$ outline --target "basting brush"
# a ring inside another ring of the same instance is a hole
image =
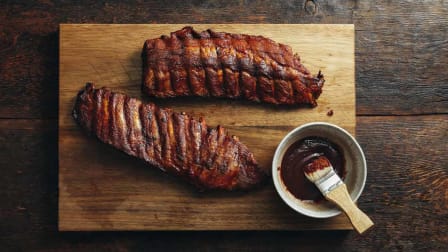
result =
[[[305,176],[312,182],[313,182],[325,197],[325,198],[339,206],[343,210],[350,220],[354,228],[361,234],[374,225],[371,219],[355,205],[348,193],[346,186],[339,176],[337,175],[328,159],[323,156],[319,156],[307,165],[304,169]]]

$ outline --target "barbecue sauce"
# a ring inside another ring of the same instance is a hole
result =
[[[304,200],[311,200],[318,202],[324,199],[323,196],[314,184],[307,179],[304,174],[303,168],[314,160],[313,154],[317,154],[325,156],[329,160],[337,174],[343,179],[345,175],[345,160],[342,152],[339,146],[331,142],[327,139],[318,137],[309,137],[293,143],[287,150],[283,158],[280,169],[280,175],[283,182],[289,192],[299,199]]]

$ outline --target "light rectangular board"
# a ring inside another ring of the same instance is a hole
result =
[[[197,30],[212,29],[225,32],[261,35],[291,46],[294,52],[299,54],[304,65],[315,75],[321,69],[326,79],[322,94],[316,108],[288,108],[223,99],[177,98],[166,100],[147,98],[141,92],[141,51],[145,40],[163,35],[182,28],[184,24],[105,25],[75,24],[62,24],[60,28],[59,136],[59,230],[93,230],[283,230],[352,229],[348,219],[343,215],[323,220],[304,217],[288,208],[278,196],[271,181],[257,190],[245,192],[199,192],[192,186],[168,175],[118,151],[83,133],[70,115],[77,93],[88,82],[93,82],[98,87],[105,86],[177,111],[190,113],[197,118],[202,116],[212,128],[219,124],[227,128],[231,135],[237,135],[244,144],[248,146],[263,169],[271,169],[272,158],[276,147],[280,141],[290,130],[307,122],[321,121],[334,123],[355,134],[354,25],[245,24],[200,24],[191,25]],[[335,113],[331,116],[326,115],[329,110]]]

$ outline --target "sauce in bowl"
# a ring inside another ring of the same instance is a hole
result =
[[[319,137],[308,137],[294,143],[288,148],[283,157],[280,169],[280,177],[289,192],[297,198],[303,200],[310,200],[318,202],[324,199],[323,196],[314,184],[307,179],[304,174],[303,168],[313,160],[313,154],[323,155],[329,160],[337,174],[344,180],[345,174],[345,160],[341,148],[327,139]]]

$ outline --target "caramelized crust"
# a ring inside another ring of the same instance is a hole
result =
[[[320,95],[325,80],[320,72],[315,77],[301,64],[299,56],[293,54],[290,47],[261,36],[255,36],[240,34],[233,34],[208,30],[199,33],[191,27],[184,27],[183,29],[173,32],[168,36],[147,40],[144,44],[142,55],[143,63],[142,89],[148,95],[162,98],[178,96],[209,96],[216,97],[239,98],[257,102],[294,105],[299,104],[307,104],[313,107],[317,105],[316,100]]]
[[[187,114],[174,112],[170,109],[159,108],[151,103],[144,104],[138,100],[119,93],[113,92],[105,88],[96,89],[89,82],[84,89],[79,92],[73,111],[73,117],[82,128],[89,134],[95,136],[100,140],[130,155],[141,159],[152,165],[172,174],[183,178],[202,189],[222,189],[226,190],[243,189],[248,189],[255,186],[263,181],[266,175],[257,165],[252,153],[235,137],[229,136],[224,128],[219,126],[213,129],[208,128],[203,118],[196,120]]]

